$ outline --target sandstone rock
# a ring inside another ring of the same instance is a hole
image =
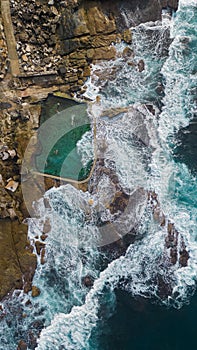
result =
[[[40,261],[42,265],[45,264],[45,255],[46,251],[44,247],[41,251],[41,256]]]
[[[69,40],[64,40],[63,43],[62,54],[68,54],[81,47],[79,40],[80,39],[67,39]]]
[[[76,51],[72,53],[69,55],[70,60],[81,60],[85,58],[85,52],[83,51]]]
[[[38,255],[40,255],[41,250],[45,247],[45,243],[38,241],[36,241],[35,244],[36,250]]]
[[[133,61],[128,61],[127,64],[132,67],[135,67],[136,65],[137,64]]]
[[[79,10],[74,13],[72,17],[72,25],[70,29],[71,29],[73,25],[74,30],[73,31],[73,36],[71,32],[71,37],[83,35],[89,33],[89,31],[86,20],[86,13],[84,8],[79,8]]]
[[[26,253],[20,252],[19,253],[19,257],[21,269],[22,272],[24,277],[24,292],[27,293],[31,290],[32,286],[32,282],[35,270],[37,266],[37,259],[36,255],[31,253],[28,251],[24,252]]]
[[[14,209],[12,208],[8,208],[7,210],[10,218],[12,219],[10,220],[13,220],[17,218],[17,215]]]
[[[68,93],[68,92],[70,89],[70,85],[68,84],[66,85],[60,86],[60,91],[64,93]]]
[[[77,82],[78,81],[78,77],[77,74],[73,74],[72,76],[66,76],[66,79],[64,79],[70,83]]]
[[[6,186],[5,187],[6,189],[10,191],[15,192],[18,187],[19,183],[13,180],[10,180]]]
[[[78,80],[78,85],[81,86],[79,85],[83,85],[84,81],[81,79]]]
[[[78,85],[71,85],[70,92],[71,90],[71,94],[70,94],[73,98],[74,96],[74,94],[72,96],[72,93],[74,93],[78,92],[80,88],[80,85],[76,84]]]
[[[104,14],[99,6],[94,1],[94,5],[89,7],[87,11],[87,26],[91,35],[94,35],[98,33],[111,33],[115,31],[116,29],[115,19],[111,19]]]
[[[47,234],[43,234],[39,237],[43,240],[41,241],[45,241],[48,236]]]
[[[83,36],[79,38],[78,37],[79,47],[81,48],[85,48],[86,50],[88,50],[86,49],[91,47],[92,37],[89,35],[85,35],[87,36]],[[75,40],[77,39],[72,39]]]
[[[9,217],[9,213],[8,212],[5,208],[6,207],[1,206],[0,209],[0,219],[4,219]]]
[[[6,151],[8,152],[11,158],[13,158],[17,155],[16,150],[13,149],[11,150]]]
[[[140,72],[144,71],[145,67],[145,64],[143,60],[140,60],[137,64],[139,72]]]
[[[45,234],[49,232],[51,229],[51,225],[49,219],[46,219],[44,223],[43,229],[43,233]]]
[[[27,348],[28,348],[26,343],[22,340],[20,340],[18,344],[17,350],[27,350]]]
[[[88,66],[84,68],[83,75],[85,77],[89,77],[91,73],[91,70],[89,66]]]
[[[129,58],[134,56],[134,53],[132,49],[128,47],[125,47],[122,54],[123,58]]]
[[[92,287],[94,283],[93,277],[89,275],[86,276],[82,278],[82,283],[87,287]]]
[[[91,42],[91,46],[92,48],[96,48],[106,46],[110,46],[111,44],[116,42],[117,40],[117,35],[115,34],[112,34],[108,35],[100,35],[92,37]]]
[[[116,56],[116,51],[115,47],[111,46],[112,47],[106,47],[96,48],[94,51],[93,59],[96,60],[107,60],[114,59]]]
[[[87,58],[92,59],[93,59],[95,52],[95,50],[93,49],[88,49],[87,52]]]
[[[32,52],[30,51],[32,50],[29,44],[27,44],[25,49],[27,53],[28,52]]]
[[[32,296],[33,298],[39,296],[41,292],[39,288],[35,286],[32,286]]]
[[[28,58],[26,54],[24,54],[23,56],[22,54],[22,59],[24,62],[28,62]]]
[[[0,287],[0,299],[2,299],[7,293],[16,288],[22,288],[23,284],[22,279],[22,275],[15,250],[13,244],[13,237],[12,235],[13,231],[12,227],[13,223],[8,219],[4,220],[0,220],[0,236],[1,240],[0,251],[0,278],[1,282]]]
[[[188,265],[189,254],[186,249],[184,249],[181,251],[180,252],[179,262],[180,266],[185,267]]]
[[[131,44],[132,40],[132,36],[131,29],[128,29],[124,31],[122,35],[123,40],[127,43],[130,44]]]

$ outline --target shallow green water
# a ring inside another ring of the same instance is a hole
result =
[[[39,150],[35,158],[36,170],[48,174],[76,180],[82,180],[87,178],[93,161],[88,162],[87,166],[84,167],[81,161],[81,157],[78,152],[76,147],[77,143],[87,131],[91,130],[89,118],[87,112],[87,104],[80,104],[71,100],[53,96],[49,96],[47,100],[43,103],[41,119],[41,126],[38,134],[40,143]]]

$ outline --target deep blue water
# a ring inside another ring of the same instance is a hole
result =
[[[122,291],[117,291],[116,295],[117,301],[115,313],[103,327],[100,343],[100,349],[105,350],[175,350],[196,349],[197,345],[196,326],[197,304],[197,295],[193,296],[189,305],[185,305],[179,310],[169,309],[150,303],[150,301],[142,299],[133,299],[126,293]]]

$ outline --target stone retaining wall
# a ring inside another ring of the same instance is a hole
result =
[[[2,20],[0,17],[0,81],[2,81],[5,77],[6,73],[8,69],[9,62],[8,61],[8,54],[7,47],[5,39],[4,29],[3,27]]]

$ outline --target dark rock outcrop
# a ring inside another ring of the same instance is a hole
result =
[[[20,340],[18,344],[17,350],[27,350],[27,344],[22,340]]]
[[[170,8],[176,11],[178,8],[179,0],[160,0],[160,1],[162,8]]]

